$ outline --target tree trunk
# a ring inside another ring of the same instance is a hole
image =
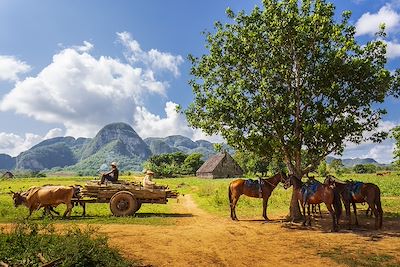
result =
[[[290,204],[290,208],[288,218],[288,220],[295,222],[299,222],[299,221],[303,220],[303,216],[300,210],[300,207],[297,198],[295,194],[294,188],[293,188],[291,200]]]

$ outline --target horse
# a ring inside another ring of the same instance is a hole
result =
[[[375,229],[379,229],[382,228],[383,218],[383,212],[381,204],[380,194],[380,190],[378,186],[372,183],[360,183],[358,192],[353,192],[352,187],[356,184],[352,181],[342,181],[330,175],[325,179],[324,183],[330,185],[334,185],[337,189],[341,196],[344,203],[346,212],[346,216],[348,223],[349,229],[351,226],[351,219],[350,204],[352,204],[354,212],[355,218],[355,225],[358,225],[358,222],[356,208],[356,203],[362,203],[367,202],[371,211],[375,216]]]
[[[238,220],[235,208],[240,196],[243,194],[250,197],[263,199],[263,217],[266,221],[270,221],[267,215],[267,210],[268,200],[272,192],[280,182],[284,183],[287,178],[285,173],[281,172],[269,178],[265,179],[260,179],[261,183],[250,182],[253,180],[236,179],[229,184],[228,191],[228,195],[230,204],[231,214],[231,220]]]
[[[321,207],[320,209],[320,204],[311,204],[311,210],[312,214],[316,214],[318,213],[320,218],[322,218]],[[313,184],[318,183],[316,184],[320,184],[322,183],[315,179],[315,176],[308,176],[308,173],[307,176],[308,179],[306,183],[309,184]]]
[[[294,189],[294,193],[296,197],[300,203],[304,217],[303,225],[305,226],[308,219],[308,225],[311,226],[311,222],[310,205],[315,204],[325,203],[326,206],[332,218],[332,231],[338,231],[338,223],[342,210],[342,206],[339,195],[335,193],[333,189],[329,186],[321,183],[315,185],[315,192],[310,192],[306,184],[296,177],[292,175],[285,181],[284,188],[286,189],[293,185]],[[306,204],[307,208],[308,217],[306,216],[305,209]]]

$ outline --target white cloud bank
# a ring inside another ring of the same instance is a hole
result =
[[[19,60],[16,58],[12,56],[0,55],[0,81],[18,81],[18,76],[19,74],[28,72],[31,68],[29,65],[24,62]]]
[[[395,11],[390,4],[386,4],[376,13],[370,14],[372,13],[368,12],[362,15],[355,24],[356,28],[356,36],[367,35],[373,35],[380,30],[379,29],[380,24],[385,23],[385,31],[389,33],[397,31],[400,24],[400,14]]]
[[[63,136],[63,131],[58,128],[54,128],[49,131],[45,136],[41,136],[36,134],[31,133],[27,133],[23,136],[11,133],[0,132],[0,153],[4,153],[15,157],[22,152],[28,150],[28,149],[44,140],[60,136]]]
[[[392,138],[388,138],[380,143],[374,143],[371,141],[367,141],[360,144],[348,143],[346,144],[346,148],[343,154],[342,158],[373,158],[380,163],[391,163],[393,160],[393,154],[395,146],[395,142]],[[398,125],[398,123],[390,121],[381,121],[378,126],[378,128],[373,132],[378,132],[383,131],[388,132],[392,129]],[[363,136],[368,137],[372,136],[372,132],[368,132]]]
[[[127,48],[126,54],[131,55],[129,59],[131,64],[124,63],[117,59],[104,56],[96,58],[90,54],[93,44],[85,41],[83,45],[64,49],[55,55],[51,63],[38,73],[37,77],[29,77],[15,84],[14,88],[0,100],[0,111],[12,111],[29,116],[39,121],[50,123],[61,123],[65,126],[67,135],[89,137],[94,135],[100,128],[109,123],[119,121],[130,123],[132,119],[132,115],[139,106],[143,105],[143,97],[150,94],[164,96],[169,83],[156,79],[158,72],[162,70],[171,72],[175,75],[179,75],[178,67],[183,61],[182,56],[176,56],[153,49],[148,52],[141,50],[138,41],[133,40],[129,33],[117,33],[119,41]]]
[[[172,135],[181,135],[186,136],[194,140],[208,140],[212,142],[223,142],[222,137],[218,136],[209,136],[204,134],[201,130],[197,129],[193,129],[188,126],[186,119],[184,115],[176,111],[177,104],[171,102],[167,102],[165,108],[166,117],[162,118],[160,116],[150,113],[146,108],[142,107],[137,107],[134,117],[134,128],[142,138],[151,137],[164,137]]]
[[[149,112],[144,105],[143,99],[150,95],[155,95],[165,99],[166,93],[169,86],[168,82],[157,78],[169,73],[176,77],[180,75],[179,67],[183,62],[183,58],[179,55],[173,55],[167,52],[161,52],[155,49],[143,50],[138,41],[134,40],[128,32],[117,33],[117,41],[123,45],[126,62],[106,56],[94,57],[91,53],[95,45],[84,40],[83,45],[64,48],[53,56],[52,61],[35,76],[28,77],[23,80],[18,80],[18,74],[29,71],[30,67],[26,64],[11,57],[0,58],[8,64],[5,68],[14,70],[6,75],[0,77],[0,79],[15,81],[15,87],[0,100],[0,111],[11,111],[28,116],[45,123],[62,123],[65,128],[65,135],[77,137],[92,137],[106,124],[120,121],[128,123],[144,138],[149,136],[160,137],[176,134],[180,134],[195,140],[202,139],[221,142],[222,138],[205,136],[200,130],[194,130],[188,127],[184,115],[175,111],[176,104],[171,102],[166,103],[164,118]],[[64,131],[60,129],[52,129],[44,136],[29,133],[24,136],[8,133],[0,133],[0,153],[8,153],[12,155],[16,155],[45,139],[63,135]]]

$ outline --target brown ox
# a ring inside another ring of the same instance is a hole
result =
[[[29,214],[27,218],[31,216],[32,212],[41,208],[49,209],[49,207],[55,207],[61,204],[66,204],[67,208],[62,217],[68,216],[69,217],[71,213],[73,205],[72,206],[71,200],[74,193],[74,186],[45,186],[43,187],[34,187],[23,193],[13,193],[13,198],[15,207],[24,204],[29,210]]]

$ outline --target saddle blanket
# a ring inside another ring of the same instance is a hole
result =
[[[355,182],[353,182],[348,185],[349,186],[349,190],[352,196],[353,194],[353,196],[360,193],[362,185],[365,183],[357,181]]]
[[[318,183],[313,183],[308,185],[306,184],[302,186],[301,190],[303,198],[303,202],[306,203],[307,203],[309,198],[316,193],[317,190],[319,185]]]

